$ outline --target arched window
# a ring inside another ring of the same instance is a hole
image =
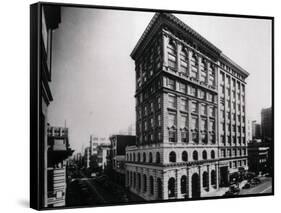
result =
[[[158,151],[156,154],[156,163],[160,163],[160,153]]]
[[[175,178],[170,178],[168,182],[168,197],[170,198],[171,197],[175,197]]]
[[[137,156],[137,161],[140,162],[140,153],[138,153]]]
[[[182,161],[186,162],[188,160],[188,156],[186,151],[183,151],[182,154]]]
[[[147,190],[147,178],[145,174],[143,176],[143,192],[145,193]]]
[[[177,58],[176,44],[172,42],[174,41],[170,41],[167,48],[168,52],[168,66],[171,68],[176,69],[176,65],[177,63],[176,64],[177,59],[176,56]]]
[[[153,195],[154,193],[154,180],[152,176],[150,176],[150,194]]]
[[[213,149],[211,152],[211,158],[214,159],[215,159],[215,151]]]
[[[216,186],[216,172],[217,171],[213,170],[211,172],[211,185]]]
[[[149,154],[149,163],[153,163],[153,157],[151,151]]]
[[[187,178],[184,174],[181,178],[181,193],[184,194],[188,191],[186,189],[187,187]]]
[[[133,161],[137,160],[135,158],[135,153],[133,153]]]
[[[207,158],[207,153],[205,149],[202,153],[202,157],[205,161]]]
[[[198,153],[199,152],[195,151],[193,153],[193,160],[198,160]]]
[[[143,162],[146,162],[146,153],[144,151],[143,156]]]
[[[203,172],[203,187],[207,190],[208,190],[209,184],[209,177],[207,172],[205,172],[207,171]]]
[[[171,153],[170,151],[169,157],[169,161],[172,162],[176,162],[176,154],[173,150]]]
[[[162,182],[160,178],[157,178],[157,182],[158,192],[158,199],[162,199],[162,195],[163,191],[162,186]]]

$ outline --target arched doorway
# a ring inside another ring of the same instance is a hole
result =
[[[175,197],[175,178],[170,178],[168,182],[168,197],[171,198]]]
[[[199,198],[200,196],[200,188],[199,175],[196,173],[192,175],[192,198]]]

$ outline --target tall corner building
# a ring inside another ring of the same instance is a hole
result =
[[[247,170],[246,116],[245,111],[245,79],[249,74],[238,65],[226,56],[215,46],[176,17],[168,13],[156,13],[145,30],[132,52],[131,57],[135,62],[136,84],[136,127],[137,145],[126,147],[126,185],[130,191],[147,200],[154,200],[192,198],[204,197],[216,192],[220,187],[228,184],[231,173],[243,169]]]

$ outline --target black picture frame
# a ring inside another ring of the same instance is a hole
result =
[[[95,5],[76,4],[58,3],[41,2],[30,5],[30,207],[37,210],[58,209],[107,206],[118,205],[127,205],[138,204],[187,201],[182,199],[147,201],[131,201],[128,203],[108,203],[93,205],[61,206],[63,207],[44,207],[44,184],[44,169],[45,163],[44,156],[46,151],[42,140],[44,140],[44,133],[46,127],[42,126],[42,123],[45,123],[43,114],[42,113],[42,97],[43,99],[42,81],[51,79],[51,73],[47,76],[43,76],[42,69],[44,69],[42,63],[44,55],[42,53],[42,38],[41,34],[42,30],[42,9],[44,6],[52,8],[63,7],[67,7],[100,9],[124,11],[128,11],[162,13],[214,16],[242,18],[271,20],[271,36],[271,49],[272,59],[271,63],[272,67],[272,106],[272,142],[271,147],[272,151],[269,157],[272,165],[272,192],[268,193],[244,195],[233,195],[226,197],[219,196],[195,198],[190,198],[187,200],[207,200],[216,199],[235,198],[246,197],[267,196],[274,195],[274,186],[275,182],[274,177],[274,17],[267,16],[234,14],[214,13],[205,12],[185,11],[142,8],[119,7]],[[44,92],[49,93],[49,91]]]

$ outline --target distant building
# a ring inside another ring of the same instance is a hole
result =
[[[273,131],[272,126],[273,122],[272,117],[272,108],[270,107],[271,108],[262,109],[261,114],[261,127],[262,139],[265,141],[271,142],[273,137]]]
[[[125,155],[126,151],[125,150],[127,146],[131,146],[136,144],[136,137],[131,135],[114,135],[110,137],[111,147],[111,162],[112,168],[115,174],[115,177],[114,177],[117,182],[124,185],[125,183]]]
[[[63,206],[65,205],[66,187],[66,159],[73,154],[73,149],[72,151],[69,146],[68,133],[68,128],[60,127],[48,127],[47,135],[48,137],[48,167],[47,180],[48,196],[47,205],[48,207]]]
[[[91,151],[90,153],[90,147],[86,147],[84,151],[84,164],[85,168],[89,168],[90,166],[90,155]]]
[[[248,160],[249,170],[256,173],[257,174],[262,173],[266,173],[271,171],[270,158],[269,160],[270,154],[270,148],[268,143],[264,143],[261,139],[254,139],[253,141],[248,144]]]
[[[247,130],[246,129],[247,138],[246,136],[247,139],[246,140],[248,144],[251,140],[252,142],[253,137],[252,132],[252,124],[251,120],[248,119],[247,122],[246,126]]]
[[[257,123],[257,121],[255,120],[253,121],[252,122],[252,138],[255,139],[261,139],[261,124]]]
[[[108,162],[109,160],[111,147],[110,144],[100,144],[98,147],[98,152],[97,156],[98,166],[101,167],[102,170],[104,170],[108,164]]]

